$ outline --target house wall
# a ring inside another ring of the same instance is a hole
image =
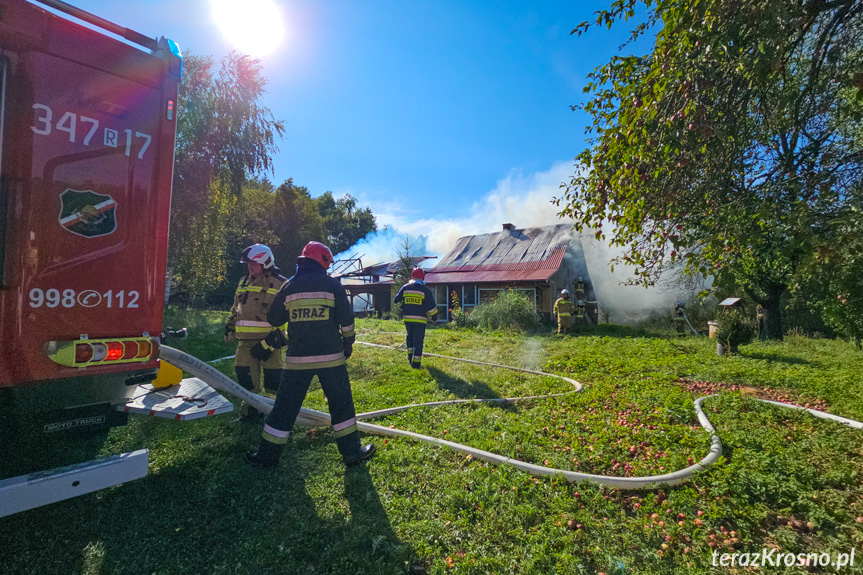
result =
[[[550,279],[553,296],[552,302],[558,298],[563,289],[569,289],[571,298],[575,301],[581,297],[584,301],[587,313],[595,324],[598,319],[598,310],[597,297],[591,281],[590,274],[581,244],[580,239],[576,237],[571,242],[560,268]],[[578,277],[582,278],[583,295],[579,295],[579,289]]]
[[[449,310],[454,306],[453,291],[457,296],[461,307],[466,310],[470,310],[492,292],[506,289],[531,291],[536,302],[537,308],[540,313],[550,313],[554,300],[549,301],[551,291],[549,287],[530,280],[530,282],[482,283],[427,284],[433,292],[438,308],[438,321],[449,321]]]

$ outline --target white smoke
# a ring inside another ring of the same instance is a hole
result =
[[[634,276],[635,267],[615,262],[613,272],[609,263],[623,253],[621,248],[611,246],[605,241],[596,240],[592,235],[584,234],[582,238],[582,244],[592,283],[599,302],[600,309],[612,315],[608,318],[612,323],[628,323],[644,318],[655,311],[670,311],[677,300],[686,299],[692,294],[692,290],[687,290],[670,275],[658,285],[648,288],[638,285],[626,285]]]
[[[360,257],[364,265],[393,262],[399,259],[399,253],[404,251],[405,239],[409,241],[409,251],[412,256],[430,255],[427,245],[427,238],[421,235],[417,236],[404,233],[391,227],[386,227],[369,235],[344,252],[333,257],[337,261],[353,257]]]
[[[513,170],[504,178],[497,182],[497,186],[474,203],[464,217],[443,219],[429,218],[411,219],[410,215],[391,204],[380,211],[373,211],[379,221],[400,232],[415,237],[425,237],[429,255],[443,256],[450,251],[460,237],[498,231],[503,223],[512,223],[520,228],[543,226],[562,222],[557,215],[559,209],[551,203],[552,199],[560,194],[559,186],[572,175],[573,165],[567,162],[555,162],[549,170],[526,175],[521,170]]]

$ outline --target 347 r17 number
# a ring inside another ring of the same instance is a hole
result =
[[[103,305],[108,308],[138,308],[139,292],[134,290],[127,291],[123,290],[117,291],[112,290],[102,293],[95,290],[84,290],[77,292],[72,289],[57,289],[53,288],[45,290],[38,288],[34,288],[29,291],[30,307],[35,308],[45,307],[52,308],[60,307],[69,308],[77,306],[91,308]]]

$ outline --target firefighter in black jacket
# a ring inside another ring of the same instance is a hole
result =
[[[433,295],[424,282],[425,272],[420,268],[413,268],[412,273],[412,280],[403,286],[394,298],[394,303],[402,305],[402,313],[407,333],[406,342],[409,363],[413,369],[421,369],[421,364],[424,338],[427,322],[432,321],[437,311],[436,305]]]
[[[274,263],[274,258],[270,248],[262,244],[255,244],[246,248],[241,255],[240,262],[247,264],[249,273],[240,280],[236,290],[230,316],[226,324],[224,340],[227,344],[236,338],[238,344],[235,359],[235,370],[238,382],[246,389],[258,394],[262,392],[261,372],[263,368],[263,387],[269,394],[276,394],[282,375],[283,365],[280,352],[272,354],[263,361],[252,356],[251,351],[255,345],[264,340],[271,331],[279,329],[271,326],[267,320],[268,311],[278,291],[286,280]],[[242,402],[240,412],[243,419],[254,419],[259,416],[258,412],[246,402]]]
[[[374,445],[361,446],[346,361],[351,354],[355,336],[353,312],[344,289],[338,281],[327,274],[327,269],[333,261],[332,253],[327,246],[317,242],[309,242],[298,259],[297,273],[280,288],[268,313],[268,320],[273,327],[288,324],[286,341],[278,339],[279,329],[252,352],[262,356],[287,343],[285,369],[273,409],[266,419],[258,451],[246,454],[246,461],[254,467],[271,468],[277,464],[298,415],[312,379],[317,375],[327,399],[336,443],[346,465],[351,466],[371,457],[375,450]]]

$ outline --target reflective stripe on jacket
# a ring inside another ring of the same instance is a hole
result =
[[[345,290],[338,280],[328,276],[322,266],[313,261],[301,260],[296,274],[285,283],[276,296],[266,318],[271,326],[279,326],[287,323],[288,340],[285,361],[285,369],[315,369],[345,365],[344,346],[353,344],[355,337],[354,316]]]
[[[230,316],[226,325],[226,329],[235,332],[235,338],[242,340],[262,340],[274,329],[267,320],[267,314],[278,291],[287,279],[274,270],[267,270],[262,275],[250,280],[248,275],[241,279],[236,290]]]
[[[571,300],[567,299],[560,297],[562,298],[557,299],[554,305],[553,312],[555,314],[559,317],[569,317],[574,310],[574,305]]]
[[[402,309],[403,321],[407,323],[425,323],[433,319],[437,312],[437,308],[432,292],[423,284],[412,280],[403,286],[398,292],[394,299],[394,303],[402,305]]]

